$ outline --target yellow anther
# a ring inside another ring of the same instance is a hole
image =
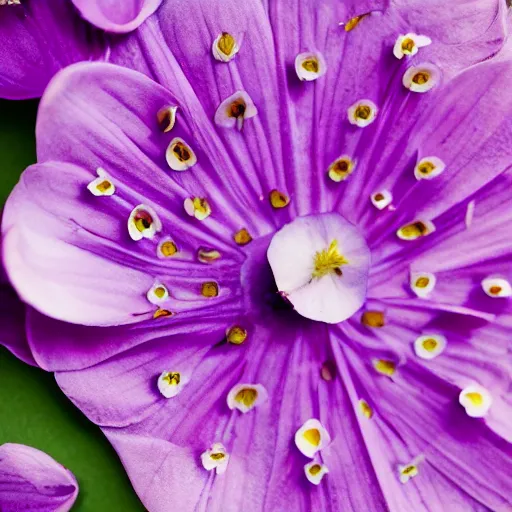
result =
[[[342,275],[341,265],[348,264],[348,262],[345,257],[339,253],[337,240],[333,240],[328,249],[321,251],[317,251],[314,258],[314,270],[312,274],[312,278],[320,278],[330,273],[335,273],[340,276]]]
[[[378,328],[385,326],[385,316],[383,312],[379,311],[364,311],[361,318],[361,323],[367,327]]]

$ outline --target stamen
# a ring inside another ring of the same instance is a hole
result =
[[[274,188],[269,194],[269,199],[270,203],[273,208],[278,209],[286,207],[290,202],[290,198],[284,193]]]
[[[507,298],[512,296],[512,287],[510,283],[506,279],[498,277],[486,277],[481,283],[482,288],[486,294],[490,297],[495,298]]]
[[[175,124],[176,120],[176,115],[178,107],[176,106],[165,106],[158,111],[157,115],[157,119],[159,127],[162,132],[166,133],[172,130]]]
[[[422,35],[418,35],[414,33],[407,33],[409,34],[399,36],[396,41],[393,49],[393,53],[396,58],[401,59],[406,55],[410,56],[417,55],[419,48],[427,46],[432,43],[431,39],[427,37]]]
[[[197,163],[197,158],[193,150],[186,144],[184,140],[176,136],[170,143],[166,151],[166,161],[171,169],[177,171],[185,171]]]
[[[217,125],[227,128],[232,128],[236,126],[240,130],[241,130],[246,119],[250,119],[257,115],[258,111],[249,95],[244,91],[238,91],[233,94],[221,102],[215,114],[214,120]]]
[[[197,257],[200,262],[205,264],[212,263],[217,260],[221,258],[221,253],[217,250],[209,248],[200,247],[197,253]]]
[[[318,52],[305,52],[296,56],[295,63],[295,68],[298,78],[303,81],[312,81],[318,79],[326,73],[327,67],[323,56]]]
[[[421,237],[429,235],[435,231],[435,225],[430,221],[426,221],[418,220],[403,226],[397,230],[397,235],[400,239],[409,241],[411,240],[415,240]]]
[[[232,60],[239,51],[239,47],[236,40],[234,36],[226,32],[222,32],[214,41],[212,47],[212,52],[215,59],[222,62],[228,62]]]
[[[337,240],[333,240],[328,249],[322,251],[316,252],[314,259],[314,269],[312,275],[313,278],[320,278],[330,273],[334,273],[339,276],[342,276],[341,266],[348,263],[345,257],[339,253]]]
[[[155,304],[160,304],[168,299],[169,293],[167,287],[161,283],[157,282],[151,288],[147,293],[147,298],[150,303]]]
[[[316,453],[330,443],[330,436],[318,419],[309,419],[298,429],[295,435],[295,443],[298,449],[306,456],[312,459]]]
[[[366,99],[362,99],[350,106],[347,111],[348,115],[348,119],[350,123],[357,126],[362,128],[367,126],[374,122],[377,114],[377,106],[370,100]]]
[[[184,207],[187,214],[201,221],[207,218],[211,213],[211,209],[209,204],[206,198],[193,197],[195,198],[186,198],[184,202]]]
[[[157,384],[159,390],[162,395],[166,398],[171,398],[177,395],[181,390],[185,383],[180,372],[170,371],[165,371],[159,376]]]
[[[424,93],[430,90],[439,82],[440,76],[440,71],[436,66],[426,63],[419,66],[410,67],[405,73],[402,80],[403,86],[413,92]]]
[[[421,159],[415,167],[414,174],[417,180],[430,180],[438,176],[445,170],[445,166],[444,162],[440,159],[432,156],[433,157],[426,157]]]
[[[269,398],[266,389],[260,384],[236,384],[230,391],[227,398],[228,407],[232,410],[237,409],[243,413],[246,413],[255,407],[262,404]]]
[[[204,468],[209,471],[215,469],[217,475],[223,474],[226,470],[229,459],[229,455],[226,449],[222,443],[214,443],[211,448],[202,453],[201,457],[201,461]]]
[[[171,257],[178,253],[178,249],[176,243],[168,237],[166,237],[159,242],[157,249],[157,257],[163,259]]]
[[[409,479],[414,477],[418,475],[418,466],[414,464],[410,464],[403,466],[399,466],[399,478],[401,483],[405,484]]]
[[[364,311],[361,317],[361,323],[368,327],[375,328],[379,328],[385,326],[385,317],[384,312],[378,311],[368,310]]]
[[[162,225],[154,209],[144,204],[140,204],[131,211],[128,221],[128,229],[130,237],[137,242],[143,238],[152,239],[156,233],[160,232],[162,228]]]
[[[352,31],[365,17],[369,15],[369,13],[366,13],[361,15],[353,17],[343,24],[344,28],[345,31],[348,32]]]
[[[393,198],[391,192],[386,190],[382,190],[372,194],[371,199],[372,204],[378,209],[382,210],[391,204]]]
[[[486,416],[492,404],[492,398],[488,390],[477,384],[466,386],[459,394],[459,402],[465,409],[467,416],[478,418]]]
[[[396,364],[392,361],[384,359],[373,359],[372,364],[375,370],[379,373],[383,375],[391,377],[395,373],[396,369]]]
[[[348,155],[343,155],[336,160],[329,166],[328,171],[328,175],[331,180],[335,182],[340,182],[346,180],[353,171],[355,167],[355,163]]]
[[[315,461],[311,461],[304,466],[304,470],[306,477],[308,481],[315,485],[319,485],[322,479],[329,471],[325,465]]]
[[[432,360],[443,352],[446,346],[447,341],[445,336],[437,334],[427,334],[419,337],[415,340],[414,345],[414,349],[417,356],[423,359],[428,360]]]
[[[322,379],[328,382],[333,381],[336,375],[336,368],[335,364],[331,361],[327,361],[322,365],[320,373],[322,378]]]
[[[373,414],[373,410],[366,400],[360,398],[359,402],[359,406],[361,413],[365,418],[370,419],[372,418]]]
[[[100,167],[96,170],[98,177],[90,182],[87,186],[88,190],[95,196],[112,196],[115,192],[115,187],[111,179],[107,173],[103,168]]]
[[[169,317],[174,315],[175,314],[170,311],[165,309],[158,308],[153,315],[153,319],[157,319],[165,317]]]
[[[427,298],[433,290],[435,286],[436,282],[436,278],[434,274],[429,273],[425,272],[412,272],[410,278],[410,283],[411,289],[418,297],[423,298]]]
[[[244,246],[251,242],[253,239],[252,237],[246,228],[242,228],[233,235],[234,240],[237,245]]]
[[[217,297],[219,294],[219,288],[217,283],[213,281],[209,281],[202,284],[201,289],[201,293],[204,297],[211,298]]]
[[[236,345],[240,345],[246,341],[248,334],[247,330],[242,327],[238,325],[236,325],[227,329],[226,334],[226,338],[229,343]]]

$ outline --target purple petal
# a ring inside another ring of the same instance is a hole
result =
[[[79,18],[69,0],[46,0],[44,1],[24,1],[19,5],[7,5],[1,7],[0,30],[5,43],[0,46],[0,96],[9,99],[22,99],[40,97],[50,79],[58,70],[76,61],[98,59],[102,57],[105,45],[101,34],[95,32]]]
[[[121,2],[114,0],[71,0],[78,9],[84,18],[96,26],[108,32],[121,33],[129,32],[134,30],[159,8],[162,0],[124,0]]]
[[[66,512],[70,510],[78,496],[78,484],[72,473],[43,452],[28,446],[8,443],[0,446],[0,509],[4,512],[16,512],[22,510],[27,510],[41,512]]]

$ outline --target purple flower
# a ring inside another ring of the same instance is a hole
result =
[[[297,510],[501,510],[511,504],[510,390],[511,250],[507,241],[512,213],[509,189],[512,128],[512,63],[503,56],[483,63],[503,45],[504,3],[445,3],[405,1],[391,3],[287,1],[185,0],[165,4],[124,44],[110,49],[119,63],[129,54],[145,74],[104,63],[76,64],[57,75],[42,98],[37,125],[39,163],[26,171],[7,203],[3,225],[5,266],[20,296],[34,308],[27,312],[29,341],[38,365],[55,373],[60,387],[105,433],[118,452],[142,501],[151,512],[170,510],[274,511]]]
[[[11,99],[22,99],[41,96],[47,83],[56,72],[69,64],[84,60],[108,60],[109,47],[116,38],[110,38],[81,19],[82,17],[100,29],[114,33],[124,33],[134,30],[159,7],[162,0],[124,0],[117,2],[109,0],[0,0],[0,31],[3,41],[0,51],[0,97]]]
[[[73,474],[42,451],[27,446],[16,444],[3,444],[0,448],[0,511],[5,512],[35,511],[46,512],[66,512],[70,510],[78,496],[78,484]]]

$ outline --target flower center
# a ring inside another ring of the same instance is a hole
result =
[[[367,279],[370,263],[370,252],[363,237],[355,226],[336,213],[327,213],[297,218],[274,234],[267,251],[267,256],[279,294],[287,300],[300,315],[313,320],[331,323],[338,323],[352,316],[364,303],[366,296]]]

